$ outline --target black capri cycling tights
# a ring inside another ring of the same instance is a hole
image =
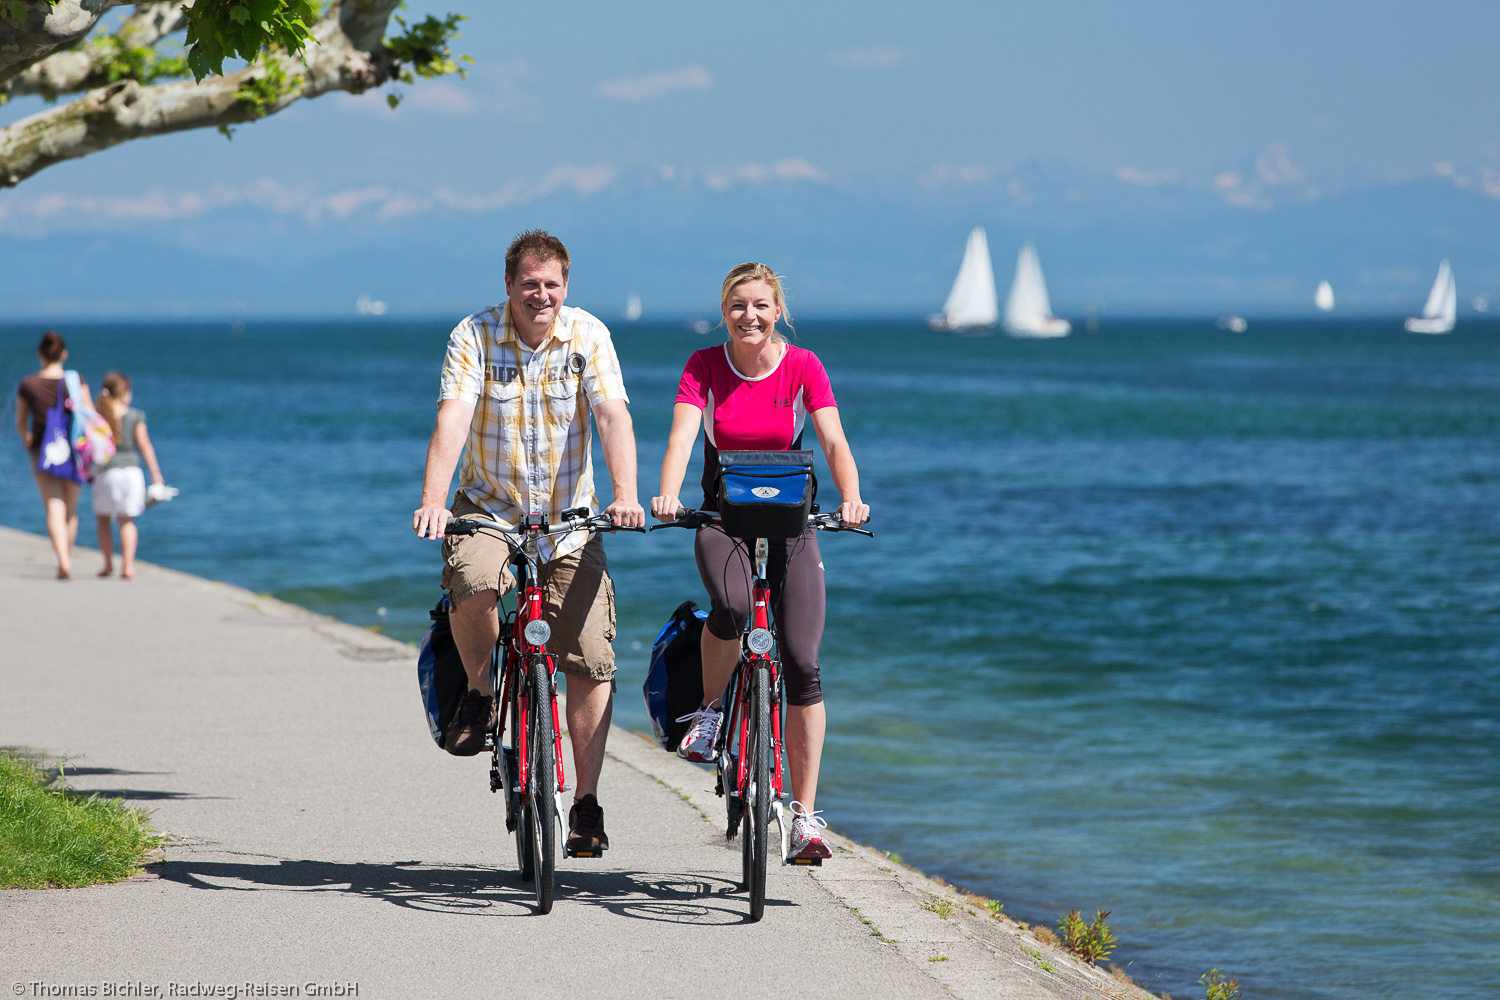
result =
[[[818,657],[826,614],[824,572],[815,529],[809,527],[799,539],[770,539],[767,570],[783,666],[787,703],[796,707],[822,703]],[[737,639],[749,617],[753,570],[746,542],[728,537],[717,524],[698,529],[695,542],[695,558],[712,606],[705,626],[716,638]]]

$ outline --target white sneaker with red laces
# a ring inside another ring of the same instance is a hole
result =
[[[691,726],[684,736],[676,752],[681,759],[697,762],[711,762],[713,758],[713,748],[722,716],[722,710],[709,706],[678,718],[679,722],[691,722]]]
[[[819,832],[827,827],[827,823],[815,811],[811,813],[806,812],[801,803],[794,800],[792,804],[793,817],[790,840],[790,855],[795,858],[811,859],[816,858],[825,859],[831,857],[831,852]]]

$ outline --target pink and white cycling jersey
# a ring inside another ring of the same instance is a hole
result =
[[[718,450],[786,450],[798,448],[808,412],[837,405],[826,370],[813,352],[788,344],[780,363],[772,372],[752,380],[732,367],[727,344],[699,350],[691,354],[681,378],[676,402],[690,404],[703,410],[705,468],[703,482],[706,509],[713,509],[713,483],[719,467]]]

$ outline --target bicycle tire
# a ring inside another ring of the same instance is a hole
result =
[[[771,772],[771,738],[769,670],[758,666],[753,671],[751,690],[749,749],[747,760],[750,786],[745,806],[742,856],[748,869],[746,881],[749,895],[749,917],[752,922],[761,920],[764,911],[767,869],[769,823],[772,797]]]
[[[725,800],[726,808],[726,840],[733,840],[740,831],[744,810],[740,790],[736,784],[738,777],[738,758],[743,749],[735,746],[741,710],[738,694],[740,669],[737,665],[726,690],[719,738],[723,744],[723,750],[716,755],[719,779],[719,789]],[[748,887],[748,863],[743,870],[743,877],[738,891],[745,891]]]
[[[558,842],[556,804],[557,761],[553,717],[555,694],[545,657],[533,656],[529,665],[530,703],[529,737],[530,763],[526,793],[530,822],[533,867],[532,880],[538,913],[549,913],[554,902],[556,850]]]
[[[516,773],[506,775],[510,786],[506,791],[508,808],[515,819],[514,831],[519,879],[523,882],[530,882],[533,878],[532,858],[536,855],[532,844],[534,827],[529,811],[527,798],[516,786],[520,776]],[[519,689],[522,679],[518,676],[512,680],[508,702],[509,731],[514,754],[518,754],[520,743],[519,735],[523,727],[519,704]]]

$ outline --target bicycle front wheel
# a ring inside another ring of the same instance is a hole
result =
[[[743,821],[742,855],[749,900],[749,916],[751,921],[761,920],[764,911],[767,869],[769,821],[772,797],[771,768],[770,671],[758,665],[753,670],[750,699],[750,723],[745,752],[748,775]]]
[[[519,785],[519,772],[520,734],[525,726],[520,707],[519,695],[520,677],[510,683],[506,709],[506,725],[511,744],[506,753],[506,794],[507,828],[514,833],[519,878],[524,883],[533,879],[532,861],[535,851],[533,842],[534,826],[530,816],[527,799]]]
[[[557,768],[555,734],[553,721],[555,695],[545,657],[534,656],[529,666],[530,701],[528,714],[529,770],[525,795],[527,817],[530,827],[528,840],[534,849],[531,853],[532,881],[539,913],[545,914],[551,911],[554,898],[554,881],[557,841],[556,796]]]

